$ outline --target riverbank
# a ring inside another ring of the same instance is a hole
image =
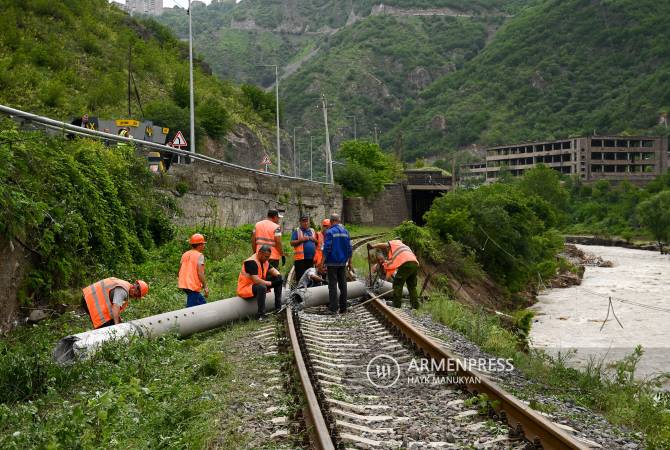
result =
[[[619,238],[613,237],[606,237],[590,235],[565,235],[565,242],[569,244],[574,244],[594,246],[620,247],[624,248],[660,252],[657,244],[650,242],[634,242]]]

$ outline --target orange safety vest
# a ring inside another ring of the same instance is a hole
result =
[[[198,261],[202,253],[194,249],[191,249],[183,254],[181,258],[180,267],[178,277],[178,287],[181,289],[187,289],[196,292],[200,292],[203,286],[198,274]]]
[[[262,245],[267,245],[271,247],[271,254],[270,259],[279,260],[281,255],[276,247],[275,236],[275,231],[279,226],[278,224],[270,220],[266,219],[256,223],[254,230],[256,238],[256,253]]]
[[[242,264],[242,268],[238,278],[237,295],[242,298],[248,299],[254,297],[252,287],[254,284],[252,277],[253,276],[245,272],[245,262],[250,261],[254,261],[258,268],[258,276],[262,279],[266,279],[269,263],[268,261],[261,265],[257,258],[257,253],[245,260]]]
[[[303,260],[304,258],[304,244],[302,241],[300,244],[294,247],[294,260],[296,261]],[[299,226],[297,229],[296,227],[297,235],[297,239],[301,239],[304,235],[303,232]],[[316,236],[316,235],[315,231],[311,228],[307,229],[311,232],[312,236]]]
[[[315,256],[314,257],[314,262],[315,266],[320,264],[322,262],[323,256],[323,247],[325,243],[324,235],[324,231],[319,231],[316,235],[317,239]]]
[[[82,289],[83,295],[87,305],[94,328],[99,328],[105,323],[113,319],[112,312],[112,304],[110,296],[110,292],[116,288],[123,288],[128,294],[132,284],[126,281],[111,277],[97,282]],[[121,313],[127,308],[128,300],[120,308]]]
[[[389,249],[388,259],[385,265],[385,271],[389,274],[393,274],[399,267],[408,262],[414,262],[418,263],[418,260],[409,247],[399,240],[393,240],[389,242],[390,251]]]

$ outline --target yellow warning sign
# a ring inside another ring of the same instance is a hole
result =
[[[168,128],[162,128],[162,132],[165,136],[166,135],[168,134],[170,129]]]
[[[136,120],[126,119],[119,119],[115,121],[116,125],[116,126],[121,127],[127,126],[132,127],[138,127],[140,123],[140,122]]]

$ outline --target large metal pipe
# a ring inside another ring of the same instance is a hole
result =
[[[177,310],[139,319],[109,327],[89,331],[64,337],[57,344],[52,355],[58,363],[68,363],[91,355],[102,345],[110,340],[127,338],[133,336],[155,337],[174,331],[180,336],[185,336],[219,327],[226,323],[255,315],[257,311],[257,302],[253,300],[246,300],[239,297],[234,297],[198,306]],[[327,304],[329,299],[327,286],[322,286],[300,290],[298,296],[305,306],[315,306]],[[347,298],[353,298],[360,297],[366,295],[366,286],[360,281],[348,282],[347,289]],[[266,309],[269,313],[274,310],[274,294],[268,294],[266,301]]]

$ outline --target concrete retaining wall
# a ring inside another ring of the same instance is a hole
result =
[[[344,214],[344,219],[346,223],[381,226],[396,226],[406,220],[410,220],[410,210],[408,205],[406,189],[404,185],[400,183],[394,184],[387,184],[384,189],[377,197],[368,200],[358,197],[345,199],[343,204]]]
[[[342,195],[340,186],[318,184],[307,181],[291,180],[273,176],[241,171],[225,167],[194,163],[190,165],[171,166],[168,182],[171,186],[171,191],[175,192],[176,184],[180,182],[187,185],[189,191],[176,199],[184,215],[175,219],[177,225],[233,227],[257,222],[265,217],[268,209],[274,208],[287,210],[282,221],[286,230],[297,226],[300,213],[305,212],[310,215],[317,224],[333,212],[342,213]]]

